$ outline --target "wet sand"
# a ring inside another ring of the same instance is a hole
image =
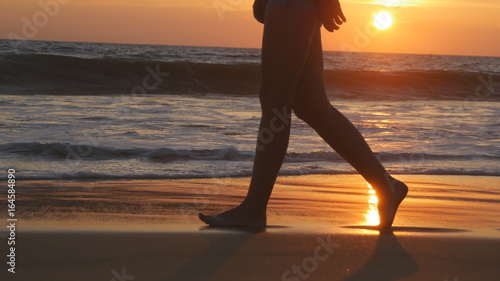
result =
[[[499,177],[443,176],[397,176],[410,186],[410,194],[401,206],[392,233],[380,233],[369,226],[377,223],[374,196],[358,175],[306,176],[280,177],[269,206],[269,227],[263,232],[248,232],[232,229],[216,229],[205,227],[196,217],[197,212],[215,213],[238,203],[247,190],[248,178],[179,180],[129,180],[80,182],[74,181],[19,181],[17,189],[16,274],[8,273],[4,262],[1,280],[291,280],[499,280],[500,272],[500,202]],[[5,241],[6,232],[1,232],[1,257],[8,254]]]

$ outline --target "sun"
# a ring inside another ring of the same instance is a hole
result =
[[[390,28],[393,25],[394,21],[393,15],[388,11],[384,10],[376,13],[373,19],[373,23],[376,28],[380,30],[386,30]]]

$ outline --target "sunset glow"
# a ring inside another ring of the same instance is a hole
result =
[[[261,48],[262,25],[253,19],[251,0],[234,1],[216,0],[207,2],[191,0],[153,1],[124,1],[112,0],[96,1],[74,0],[70,1],[54,0],[30,0],[14,1],[0,0],[3,6],[0,26],[0,39],[17,39],[90,42],[147,44],[252,48]],[[498,21],[500,6],[497,0],[480,0],[471,2],[443,1],[436,2],[419,0],[346,0],[341,2],[344,13],[348,20],[334,35],[323,31],[324,50],[366,52],[440,54],[490,56],[500,56],[500,27]],[[464,18],[470,18],[470,21],[464,22]]]
[[[416,6],[424,3],[424,1],[420,0],[382,0],[380,1],[374,1],[372,2],[373,4],[382,5],[389,7],[402,6]]]
[[[390,12],[383,10],[385,11],[381,11],[375,14],[374,18],[373,23],[377,29],[382,30],[386,30],[390,28],[393,24],[394,20],[392,15]]]

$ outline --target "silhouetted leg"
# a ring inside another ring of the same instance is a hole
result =
[[[262,52],[262,79],[260,93],[260,98],[262,113],[253,168],[252,178],[246,198],[241,205],[224,213],[214,216],[205,216],[200,213],[200,219],[212,226],[252,226],[260,227],[266,225],[266,210],[268,201],[288,147],[293,99],[297,85],[308,56],[310,42],[315,31],[319,29],[319,22],[317,16],[314,12],[288,7],[268,7],[266,14]]]
[[[300,79],[295,97],[294,108],[295,114],[309,125],[338,153],[356,169],[372,186],[377,192],[379,202],[380,226],[387,229],[392,224],[397,208],[406,195],[407,191],[406,185],[390,176],[380,162],[375,156],[361,134],[347,118],[330,104],[324,88],[323,73],[323,61],[320,31],[316,30],[311,45],[309,55]]]

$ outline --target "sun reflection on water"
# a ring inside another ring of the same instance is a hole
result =
[[[368,208],[365,215],[366,223],[368,225],[372,225],[374,226],[379,225],[379,217],[377,205],[378,201],[375,190],[372,187],[368,182],[367,184],[369,189],[368,191],[369,195],[368,204]]]

